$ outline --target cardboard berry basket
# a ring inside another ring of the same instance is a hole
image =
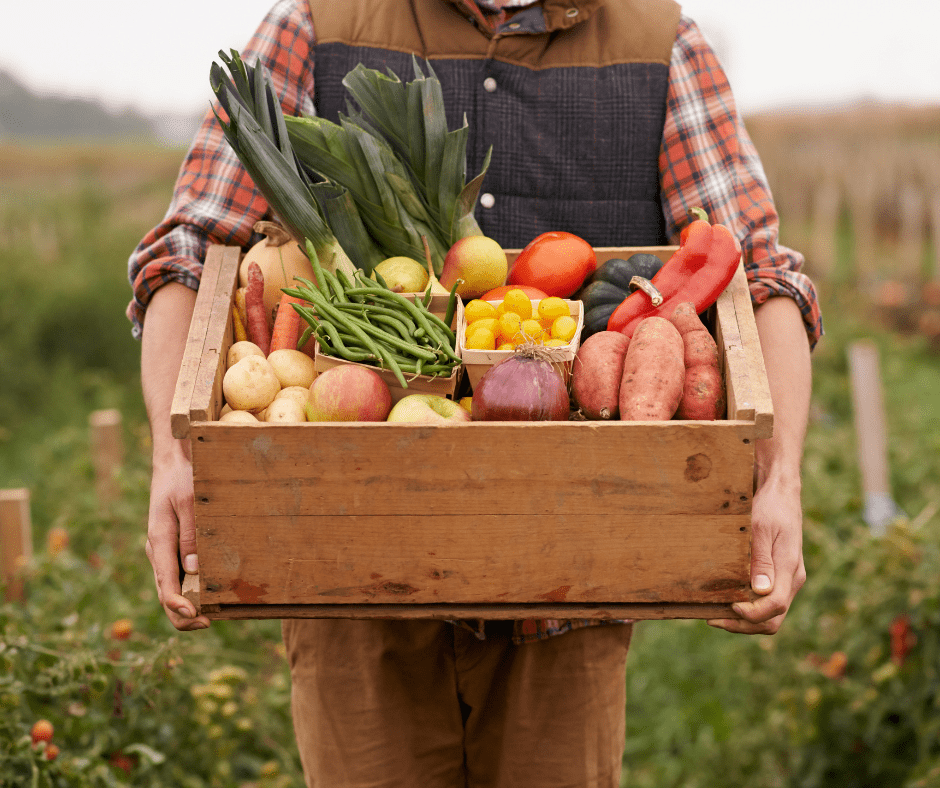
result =
[[[710,422],[472,422],[429,426],[386,423],[237,424],[216,422],[222,402],[223,361],[233,338],[230,317],[240,249],[216,246],[209,250],[173,403],[172,422],[175,436],[191,439],[200,575],[187,577],[183,591],[212,619],[315,617],[372,618],[704,618],[733,616],[731,602],[749,599],[749,565],[755,440],[771,435],[773,414],[743,267],[711,311],[727,386],[727,418]],[[667,259],[674,247],[597,249],[599,261],[648,250]]]
[[[487,350],[470,349],[465,346],[467,322],[463,315],[457,327],[458,353],[462,359],[464,369],[470,384],[475,387],[489,368],[512,355],[513,351],[507,350]],[[582,301],[566,301],[571,316],[576,320],[576,334],[566,345],[552,348],[545,348],[545,357],[549,359],[567,383],[570,379],[571,367],[579,346],[579,340],[584,318]],[[537,310],[540,300],[536,299],[532,301],[533,310]],[[495,301],[493,306],[499,306],[503,301]]]

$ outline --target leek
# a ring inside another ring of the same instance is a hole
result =
[[[231,58],[220,52],[220,56],[231,72],[231,78],[214,62],[210,72],[210,84],[228,118],[227,122],[214,110],[225,137],[244,168],[281,222],[298,240],[309,239],[320,263],[332,270],[339,268],[351,274],[356,268],[323,217],[313,192],[314,184],[299,164],[291,148],[279,103],[268,73],[260,63],[253,68],[246,65],[233,49]]]
[[[286,130],[299,161],[318,175],[349,190],[365,226],[387,256],[407,256],[418,260],[425,259],[424,237],[428,240],[434,273],[440,275],[447,250],[462,236],[482,234],[472,212],[491,156],[488,151],[482,172],[466,184],[467,121],[456,131],[448,131],[440,83],[429,66],[430,76],[425,77],[414,57],[415,80],[403,84],[392,72],[389,77],[359,64],[342,81],[362,110],[340,116],[338,123],[314,116],[285,117]]]

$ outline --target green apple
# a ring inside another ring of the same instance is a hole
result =
[[[431,424],[469,422],[471,418],[470,413],[458,403],[443,396],[428,394],[411,394],[404,397],[394,404],[387,418],[388,422]]]

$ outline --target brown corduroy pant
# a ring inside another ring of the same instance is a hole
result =
[[[437,621],[319,620],[284,620],[283,634],[291,670],[294,730],[308,786],[325,788],[618,788],[625,735],[625,663],[633,626],[620,624],[583,628],[522,646],[511,643],[511,623],[488,623],[485,641],[464,628]]]

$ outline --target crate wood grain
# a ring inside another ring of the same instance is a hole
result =
[[[215,288],[212,297],[199,297],[174,408],[175,423],[192,443],[199,576],[188,576],[183,590],[209,618],[493,618],[569,617],[704,618],[733,616],[731,603],[749,599],[750,518],[753,493],[754,440],[771,434],[773,415],[743,267],[713,309],[729,403],[727,418],[719,421],[486,423],[423,425],[380,423],[235,424],[217,422],[224,357],[232,338],[229,314],[239,251],[213,247],[207,256],[203,282]],[[647,249],[598,249],[599,261],[647,250],[668,259],[672,246]],[[198,363],[187,355],[202,347]]]

